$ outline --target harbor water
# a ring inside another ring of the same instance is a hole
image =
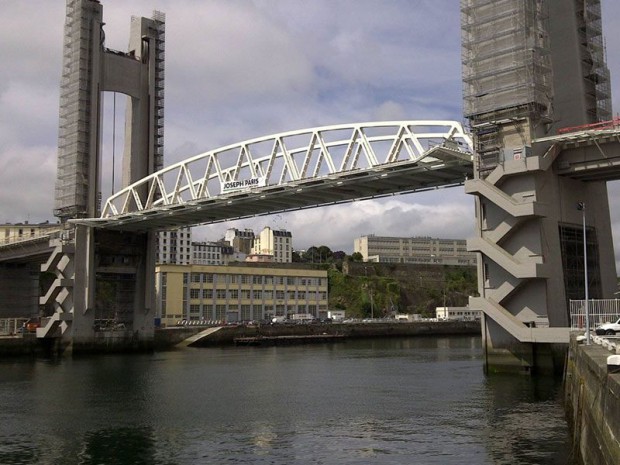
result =
[[[549,378],[484,375],[480,337],[460,336],[352,340],[337,343],[281,347],[235,347],[190,349],[144,355],[102,356],[53,360],[4,360],[0,362],[0,463],[5,464],[330,464],[571,464],[571,445],[561,401],[561,385]]]

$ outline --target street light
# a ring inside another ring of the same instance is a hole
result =
[[[583,237],[584,270],[585,297],[584,302],[586,322],[586,344],[589,345],[591,344],[590,330],[589,307],[588,276],[587,250],[586,237],[586,207],[585,202],[578,202],[577,207],[578,210],[582,211]]]

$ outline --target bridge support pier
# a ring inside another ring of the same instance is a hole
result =
[[[0,266],[0,295],[3,297],[0,300],[0,317],[5,318],[21,317],[28,318],[38,316],[39,312],[38,304],[39,298],[39,267],[38,263],[2,263]]]
[[[485,363],[484,368],[485,372],[491,374],[506,373],[530,375],[534,373],[538,374],[561,375],[568,347],[564,344],[538,343],[525,343],[521,342],[506,332],[494,321],[485,315],[482,320],[482,338],[485,355]]]
[[[147,351],[153,349],[155,300],[154,291],[154,268],[155,246],[153,233],[133,233],[103,230],[80,225],[76,226],[76,277],[74,285],[74,299],[73,320],[70,336],[73,353],[98,352]]]

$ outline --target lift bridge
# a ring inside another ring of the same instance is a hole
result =
[[[115,275],[123,281],[132,281],[129,292],[135,294],[137,268],[144,264],[135,262],[135,249],[145,245],[139,239],[163,229],[218,222],[261,215],[461,185],[473,175],[472,140],[457,121],[399,121],[336,125],[289,132],[253,139],[200,154],[162,169],[120,190],[105,201],[100,217],[68,220],[71,226],[45,243],[41,238],[2,249],[3,257],[16,260],[14,249],[20,250],[23,257],[45,254],[44,271],[54,272],[58,277],[40,303],[55,306],[54,313],[37,332],[41,338],[60,337],[69,330],[88,332],[96,316],[97,290],[89,298],[87,281],[79,282],[95,274],[99,275],[95,286]],[[153,331],[148,321],[154,318],[150,305],[147,311],[139,311],[139,333]],[[129,311],[121,321],[124,329],[132,334],[137,330],[134,312]],[[142,293],[151,294],[152,284],[142,283]],[[90,264],[80,271],[80,263]],[[152,240],[147,240],[148,248],[152,249]],[[79,324],[85,318],[89,324]]]
[[[606,67],[600,0],[561,0],[519,1],[461,0],[463,107],[472,138],[458,123],[447,121],[401,121],[328,126],[258,138],[207,152],[163,168],[165,16],[155,11],[152,18],[132,18],[128,52],[106,49],[101,2],[94,0],[67,0],[60,106],[59,142],[55,214],[66,228],[50,241],[8,246],[0,249],[0,285],[15,272],[3,263],[19,263],[33,256],[48,257],[41,267],[56,278],[40,301],[50,316],[37,331],[38,337],[67,341],[76,350],[138,349],[152,347],[154,330],[155,233],[160,230],[461,185],[475,200],[475,235],[468,240],[468,250],[478,254],[478,297],[470,297],[470,307],[481,309],[485,367],[506,371],[556,370],[563,365],[569,326],[568,302],[590,292],[590,298],[610,298],[618,288],[606,181],[620,179],[620,121],[612,119],[609,71]],[[101,178],[101,94],[106,91],[126,94],[127,104],[122,189],[100,206]],[[112,309],[123,327],[123,331],[94,331],[97,315]]]

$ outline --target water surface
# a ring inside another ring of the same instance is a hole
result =
[[[0,362],[0,463],[7,464],[287,464],[570,464],[570,441],[557,383],[548,378],[537,379],[520,376],[484,376],[480,337],[424,338],[371,339],[332,344],[291,347],[204,348],[144,355],[87,357],[73,359]]]

